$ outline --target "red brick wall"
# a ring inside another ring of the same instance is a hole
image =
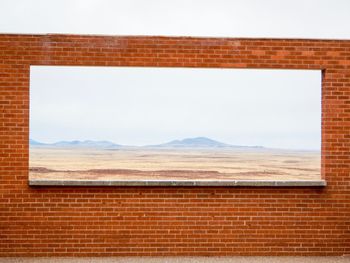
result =
[[[64,35],[0,35],[0,256],[105,256],[128,255],[337,255],[350,254],[350,41],[324,40],[194,38],[85,36]],[[241,187],[28,187],[28,176],[29,69],[29,65],[141,66],[184,67],[263,68],[323,69],[322,122],[322,176],[327,180],[328,186],[324,188],[306,187],[257,188]]]

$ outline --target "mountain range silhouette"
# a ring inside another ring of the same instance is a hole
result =
[[[192,138],[187,138],[179,140],[175,140],[165,143],[161,144],[140,146],[138,147],[155,148],[230,148],[234,147],[243,148],[264,148],[261,146],[244,146],[232,145],[221,142],[205,137],[196,137]],[[134,147],[136,146],[123,145],[114,143],[110,141],[101,141],[87,140],[79,141],[81,140],[65,141],[60,141],[53,143],[44,143],[31,139],[30,138],[29,144],[33,147],[45,147],[78,148],[104,148],[108,149],[128,147]]]

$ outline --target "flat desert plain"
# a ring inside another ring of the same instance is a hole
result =
[[[314,151],[276,150],[268,149],[220,148],[214,149],[164,149],[134,148],[112,149],[64,148],[30,147],[30,179],[57,180],[175,180],[295,180],[320,180],[320,152]]]

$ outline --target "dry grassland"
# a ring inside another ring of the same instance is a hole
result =
[[[100,149],[30,148],[30,179],[59,180],[315,180],[320,179],[320,153],[308,151],[293,151],[258,149],[152,149],[142,149],[138,148],[105,150]]]

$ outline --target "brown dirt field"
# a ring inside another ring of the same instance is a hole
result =
[[[61,180],[316,180],[320,179],[320,153],[318,152],[253,149],[246,150],[242,149],[188,149],[184,150],[178,149],[118,149],[114,150],[88,149],[39,148],[30,148],[30,179]]]

